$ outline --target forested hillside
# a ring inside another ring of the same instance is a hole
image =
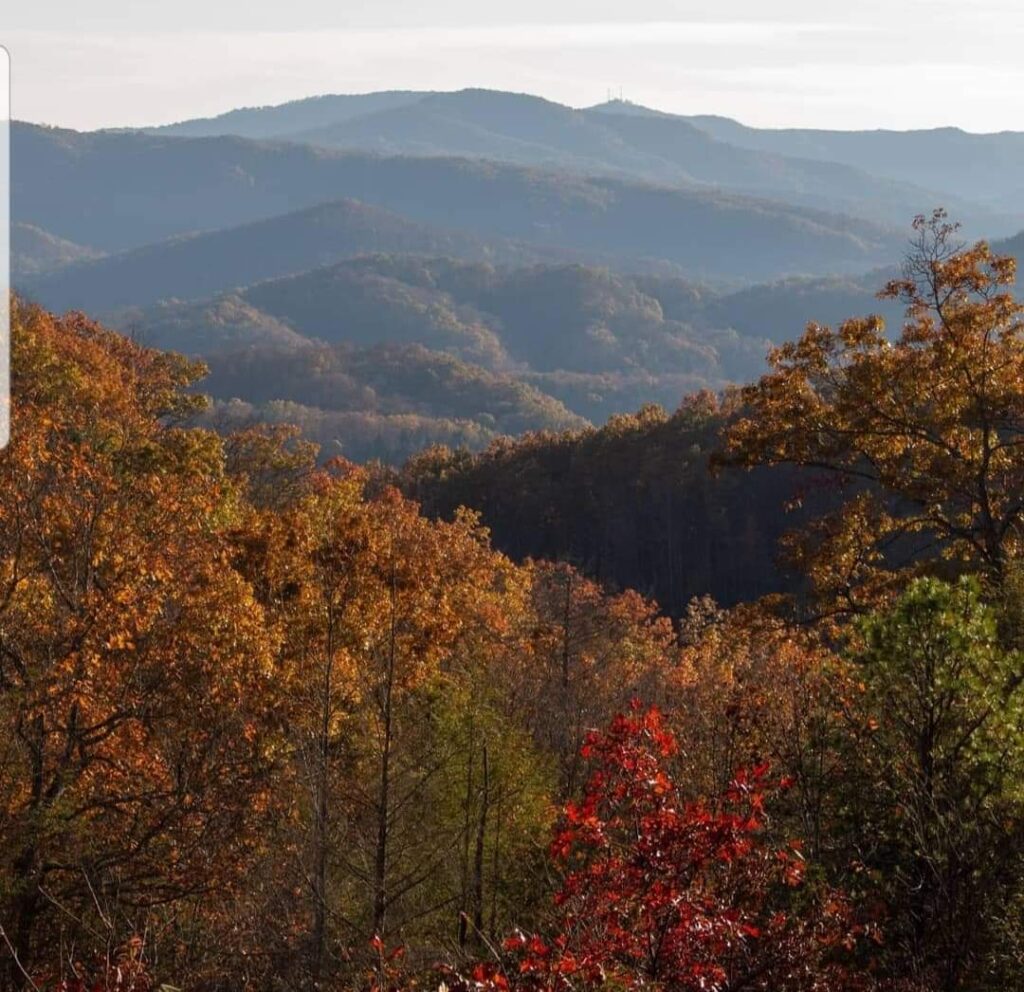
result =
[[[530,436],[517,441],[500,441],[476,456],[446,448],[430,449],[412,458],[400,472],[399,485],[431,515],[448,518],[462,505],[479,510],[496,546],[514,558],[548,558],[572,562],[589,575],[616,588],[635,588],[655,599],[670,614],[681,617],[692,598],[707,594],[727,606],[773,593],[798,590],[800,578],[777,562],[779,538],[807,514],[783,512],[786,505],[814,483],[787,470],[765,470],[746,476],[735,473],[712,475],[708,462],[729,419],[711,394],[692,398],[671,416],[659,406],[648,406],[634,415],[618,415],[599,429]]]
[[[1013,296],[1016,263],[981,243],[963,249],[941,212],[917,222],[907,267],[883,291],[907,321],[887,334],[873,315],[808,329],[772,352],[764,375],[723,399],[698,394],[671,417],[651,407],[598,428],[498,442],[483,455],[427,450],[397,475],[320,452],[291,427],[205,428],[199,362],[145,346],[77,314],[59,317],[15,297],[12,308],[13,432],[0,466],[0,988],[54,992],[149,992],[153,990],[563,992],[641,988],[664,992],[1001,992],[1018,988],[1024,944],[1024,707],[1021,557],[1024,552],[1024,306]],[[408,370],[453,381],[453,396],[504,417],[527,398],[492,379],[463,381],[459,363],[424,351],[305,343],[292,357],[313,356],[325,390],[419,390]],[[767,563],[783,548],[791,571],[773,573]]]
[[[902,244],[892,228],[865,219],[711,189],[692,189],[453,157],[421,158],[328,150],[308,145],[221,137],[188,139],[132,133],[84,133],[16,124],[12,128],[12,216],[15,221],[31,223],[64,238],[113,251],[142,247],[174,236],[266,220],[344,197],[395,213],[417,223],[458,229],[477,238],[514,239],[548,251],[587,253],[633,266],[672,265],[695,275],[763,279],[794,273],[857,272],[892,259]]]
[[[737,393],[690,395],[678,408],[649,405],[632,414],[616,415],[598,428],[532,435],[516,441],[504,439],[475,455],[443,445],[411,458],[398,475],[399,484],[431,514],[444,517],[463,504],[480,510],[498,548],[516,557],[564,558],[613,587],[641,589],[674,615],[681,616],[692,597],[707,593],[726,606],[782,591],[800,592],[799,571],[779,555],[778,539],[805,519],[810,506],[823,513],[834,501],[833,485],[813,467],[760,469],[746,476],[718,470],[710,463],[724,433],[742,408]],[[703,294],[672,281],[636,280],[670,313],[684,319],[765,331],[777,343],[812,317],[817,326],[838,326],[856,315],[881,317],[892,339],[906,320],[903,301],[868,290],[883,288],[884,276],[877,274],[858,280],[793,281],[747,289],[729,295]],[[1020,237],[996,244],[995,251],[1016,256]],[[539,378],[558,396],[552,377]],[[897,554],[913,553],[901,546]]]
[[[219,354],[210,360],[211,373],[198,387],[216,398],[205,420],[215,426],[233,428],[262,423],[291,423],[300,426],[305,437],[323,445],[326,453],[341,454],[360,463],[378,458],[395,465],[429,445],[444,444],[477,451],[500,436],[578,428],[587,423],[558,400],[511,375],[493,372],[419,345],[382,345],[366,348],[312,344],[302,349],[256,348]]]
[[[451,93],[406,92],[320,97],[279,106],[230,112],[219,117],[151,129],[154,134],[225,136],[302,141],[329,147],[420,156],[465,156],[594,174],[628,176],[662,184],[720,188],[869,218],[886,224],[943,202],[977,232],[1008,233],[1024,224],[1015,177],[1024,163],[1024,145],[1019,134],[973,135],[953,128],[911,132],[841,132],[751,128],[725,118],[679,116],[650,110],[619,99],[583,111],[525,94],[469,89]]]
[[[17,223],[10,228],[11,274],[14,279],[21,280],[37,276],[78,262],[97,258],[103,255],[102,251],[62,239],[31,224]]]
[[[110,321],[141,342],[202,357],[214,372],[201,386],[220,401],[243,401],[219,412],[238,420],[300,420],[310,437],[357,460],[375,457],[396,464],[431,442],[479,449],[500,435],[586,426],[655,401],[673,410],[686,394],[748,380],[761,372],[768,348],[812,316],[826,321],[860,309],[877,310],[897,320],[900,308],[874,299],[871,278],[793,280],[726,293],[676,277],[631,275],[575,264],[513,266],[422,255],[374,253],[195,301],[166,300],[150,306],[120,308]],[[128,294],[147,295],[142,279],[128,283]],[[196,278],[209,279],[211,269],[197,263]],[[311,237],[306,251],[315,252],[318,241]],[[245,257],[245,238],[236,249]]]

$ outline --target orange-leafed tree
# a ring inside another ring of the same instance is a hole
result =
[[[354,716],[356,729],[355,760],[366,774],[354,777],[346,799],[361,813],[351,820],[350,846],[365,853],[365,869],[350,861],[350,873],[364,883],[370,897],[367,922],[371,933],[384,937],[405,918],[415,918],[422,910],[419,900],[433,873],[450,857],[453,839],[443,824],[432,822],[433,789],[447,779],[456,759],[455,743],[436,733],[458,649],[483,626],[503,624],[499,598],[509,564],[490,550],[473,516],[465,513],[450,523],[432,523],[421,516],[416,505],[390,489],[366,505],[359,528],[332,536],[329,553],[352,553],[351,569],[359,590],[346,619],[352,635],[347,646],[360,703]]]
[[[838,510],[792,540],[791,549],[820,590],[847,608],[862,608],[891,581],[895,567],[942,557],[954,568],[979,569],[999,580],[1024,540],[1024,309],[1011,293],[1016,261],[994,254],[984,241],[967,248],[957,242],[955,228],[940,211],[915,221],[915,238],[901,277],[889,283],[881,295],[906,303],[906,320],[900,335],[890,340],[879,316],[850,319],[836,329],[811,323],[799,340],[780,346],[769,355],[771,371],[741,394],[747,409],[729,430],[724,460],[745,466],[788,463],[823,472],[837,481],[846,497]]]
[[[736,768],[768,761],[779,775],[791,780],[792,786],[775,804],[777,822],[785,815],[807,845],[808,852],[817,862],[827,857],[834,840],[828,827],[847,772],[839,745],[846,730],[837,710],[851,690],[848,666],[822,643],[814,630],[789,624],[770,610],[753,605],[722,612],[705,600],[692,604],[683,627],[679,664],[669,677],[667,714],[680,746],[676,762],[680,781],[691,798],[718,794],[727,788]]]
[[[305,476],[288,505],[252,511],[249,523],[237,532],[237,563],[252,582],[281,645],[281,668],[292,706],[290,743],[299,795],[291,865],[282,877],[301,892],[292,960],[315,981],[348,968],[374,934],[386,940],[393,933],[460,936],[459,919],[482,923],[485,909],[494,916],[501,879],[517,874],[504,869],[492,836],[499,831],[505,851],[517,850],[519,825],[538,822],[535,785],[523,792],[510,771],[522,757],[523,735],[504,723],[501,681],[529,624],[522,619],[528,605],[526,574],[491,549],[474,515],[462,512],[451,522],[431,521],[392,488],[368,497],[365,471],[337,460]],[[273,438],[244,438],[245,464],[291,466]]]
[[[201,895],[226,901],[260,846],[259,826],[271,808],[274,728],[273,649],[248,583],[231,567],[224,526],[234,514],[234,494],[224,475],[220,443],[212,434],[175,427],[199,402],[183,390],[200,370],[183,359],[145,350],[74,315],[59,320],[16,301],[13,310],[13,429],[11,445],[0,455],[0,854],[0,923],[9,946],[8,978],[20,983],[25,969],[54,964],[60,948],[101,940],[116,948],[130,932],[146,927],[149,912]]]
[[[657,605],[632,591],[611,595],[569,565],[537,562],[530,565],[534,627],[529,654],[523,654],[519,671],[510,674],[511,704],[544,750],[554,755],[558,766],[562,799],[571,795],[582,786],[586,767],[579,752],[588,733],[605,724],[634,697],[654,703],[662,692],[665,675],[675,663],[675,638],[670,620],[659,614]]]

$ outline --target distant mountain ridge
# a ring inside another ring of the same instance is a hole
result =
[[[522,243],[539,257],[565,257],[632,268],[674,269],[694,277],[759,281],[796,273],[857,272],[884,263],[899,254],[904,237],[870,221],[711,190],[682,189],[467,159],[390,157],[236,138],[183,138],[133,134],[89,134],[17,125],[13,127],[12,215],[16,221],[32,223],[69,240],[112,251],[139,248],[135,255],[114,255],[95,264],[65,270],[27,288],[52,306],[104,307],[146,302],[141,292],[150,286],[150,302],[167,295],[199,296],[329,261],[309,256],[320,234],[284,218],[343,198],[396,216],[388,224],[419,225],[424,248],[354,240],[344,254],[378,250],[465,254],[442,246],[442,240],[476,239],[483,254],[483,242]],[[293,241],[256,246],[256,232],[215,233],[259,220],[292,232]],[[281,268],[243,271],[243,262],[261,252],[281,259]],[[197,230],[205,232],[189,240],[158,243]],[[146,258],[161,271],[146,274]]]
[[[141,129],[148,133],[196,137],[231,135],[255,139],[282,138],[301,131],[334,124],[340,121],[417,101],[428,94],[420,91],[385,91],[363,94],[313,96],[273,106],[239,108],[213,117],[195,119]]]
[[[975,134],[953,127],[906,131],[834,131],[807,129],[761,129],[748,127],[728,118],[702,115],[681,118],[723,141],[753,150],[798,156],[805,159],[840,162],[902,180],[917,183],[968,198],[993,210],[1005,210],[1013,216],[1009,223],[1020,225],[1024,187],[1024,131]]]
[[[581,173],[612,175],[686,187],[711,187],[756,196],[765,196],[826,210],[841,211],[891,224],[893,218],[926,210],[938,201],[954,199],[910,183],[881,178],[844,164],[757,151],[730,144],[675,116],[660,114],[629,114],[575,110],[541,98],[476,90],[426,95],[417,101],[290,135],[291,139],[335,148],[423,156],[456,154],[541,167],[568,168]],[[964,216],[978,214],[978,208],[958,199],[946,204]]]
[[[979,233],[1006,234],[1024,222],[1023,183],[1013,181],[1024,164],[1024,134],[969,135],[954,128],[903,132],[854,132],[751,128],[730,119],[710,115],[682,116],[616,101],[580,110],[530,95],[471,89],[452,92],[410,92],[321,97],[258,110],[234,111],[216,118],[192,121],[149,131],[182,135],[221,134],[299,140],[337,148],[419,156],[462,155],[535,166],[568,168],[585,173],[618,175],[664,183],[706,185],[894,222],[942,203]]]
[[[809,320],[836,323],[851,315],[878,312],[896,329],[903,312],[874,295],[903,256],[911,214],[942,204],[967,221],[964,238],[1016,234],[993,247],[1024,255],[1014,210],[1004,208],[997,222],[973,201],[897,178],[828,156],[829,149],[863,151],[855,139],[815,133],[811,155],[793,155],[812,139],[762,133],[731,122],[688,119],[620,102],[579,111],[533,97],[472,90],[455,93],[399,92],[315,98],[154,129],[83,133],[16,123],[12,127],[13,268],[15,289],[55,309],[85,309],[150,345],[204,357],[213,371],[205,386],[217,400],[207,422],[223,428],[257,421],[296,422],[306,435],[351,457],[399,461],[434,442],[479,449],[503,434],[576,428],[656,402],[673,409],[687,394],[757,377],[771,343],[795,337]],[[1013,200],[1013,135],[963,147],[1001,175],[984,193]],[[906,157],[917,137],[888,136]]]

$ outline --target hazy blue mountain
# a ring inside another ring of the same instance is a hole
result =
[[[768,341],[755,327],[741,331],[709,319],[710,307],[726,298],[701,288],[685,306],[678,301],[680,280],[630,276],[603,269],[571,264],[513,267],[442,257],[379,254],[354,258],[199,301],[168,300],[146,307],[129,307],[114,313],[114,322],[149,344],[206,355],[257,345],[287,350],[310,340],[355,347],[416,344],[498,372],[559,371],[618,373],[628,370],[691,375],[706,385],[740,379],[759,370]]]
[[[418,343],[493,367],[545,372],[563,370],[598,373],[643,369],[655,373],[687,374],[720,384],[760,369],[767,343],[763,336],[743,337],[704,320],[700,303],[678,317],[667,318],[657,295],[664,286],[669,296],[675,291],[673,280],[647,279],[642,288],[636,278],[582,265],[541,265],[513,268],[447,259],[432,259],[403,256],[374,256],[354,259],[297,276],[261,283],[243,292],[248,302],[306,335],[330,341],[365,345],[386,342]]]
[[[340,197],[349,197],[404,214],[413,220],[468,230],[479,236],[517,239],[554,248],[623,257],[661,259],[701,274],[762,278],[789,273],[862,270],[890,256],[902,239],[877,224],[845,216],[704,190],[683,190],[464,159],[388,157],[333,151],[295,144],[254,142],[238,138],[178,138],[140,134],[88,134],[16,124],[13,128],[12,212],[15,220],[36,224],[65,238],[115,251],[190,231],[214,229],[284,213]]]
[[[296,134],[297,139],[328,146],[393,154],[478,157],[545,167],[574,167],[581,171],[609,171],[648,175],[654,169],[665,179],[673,173],[668,162],[652,163],[645,154],[624,144],[598,122],[591,123],[584,113],[539,97],[486,90],[467,90],[435,94],[406,105]],[[672,178],[688,179],[684,171],[676,170]]]
[[[346,438],[360,437],[360,450],[379,454],[412,453],[407,429],[415,422],[414,436],[430,420],[430,437],[477,447],[499,434],[576,426],[658,400],[674,407],[687,392],[748,378],[761,370],[768,340],[705,324],[701,310],[716,294],[696,288],[684,307],[682,283],[676,279],[636,278],[576,265],[501,267],[480,262],[402,255],[377,255],[358,258],[199,301],[165,301],[146,307],[127,308],[114,315],[113,324],[143,343],[204,357],[213,371],[201,388],[221,400],[236,400],[278,420],[284,403],[321,442],[343,427]],[[384,417],[395,436],[379,450],[372,448],[373,428]],[[659,294],[680,318],[666,318]],[[400,429],[396,417],[415,418]]]
[[[672,115],[578,111],[538,97],[484,90],[432,94],[410,103],[293,134],[293,138],[331,147],[423,156],[465,155],[534,166],[568,168],[588,174],[611,174],[688,187],[710,186],[840,211],[891,223],[945,202],[965,218],[1000,222],[998,217],[981,217],[985,211],[945,194],[888,179],[881,179],[847,165],[796,158],[733,146]]]
[[[136,134],[88,134],[15,125],[12,215],[68,239],[114,251],[197,230],[211,231],[298,210],[343,196],[405,216],[402,222],[443,226],[442,237],[516,240],[548,254],[633,267],[666,265],[696,277],[762,280],[794,273],[859,272],[899,256],[904,236],[862,219],[716,192],[675,189],[608,178],[590,178],[467,159],[381,157],[233,138],[175,138]],[[307,246],[298,244],[299,230],[309,217],[294,222],[279,220],[294,240],[260,248],[252,240],[276,226],[149,248],[142,253],[71,271],[45,285],[56,306],[81,300],[80,305],[120,305],[166,295],[202,295],[317,264],[317,234]],[[354,238],[333,256],[376,250],[463,253],[435,243],[422,248],[384,243],[369,229],[370,240]],[[246,269],[247,261],[262,254],[275,257],[277,269]],[[416,236],[426,241],[435,235],[422,230]],[[164,271],[147,272],[146,260]],[[289,261],[292,250],[305,254]]]
[[[865,131],[837,131],[806,129],[757,129],[727,118],[708,115],[681,118],[723,141],[754,150],[811,159],[844,163],[879,175],[945,191],[1010,215],[1005,222],[1019,226],[1024,212],[1024,132],[969,133],[955,127],[904,131],[875,130]]]
[[[493,250],[476,236],[458,231],[449,231],[412,221],[388,211],[352,200],[339,200],[270,219],[199,234],[186,235],[66,268],[41,278],[19,280],[21,290],[54,310],[77,309],[101,313],[171,298],[193,300],[279,276],[301,272],[367,252],[404,252],[488,258]]]
[[[164,134],[241,136],[309,141],[330,147],[422,156],[469,156],[533,166],[566,168],[587,174],[610,174],[678,185],[708,185],[866,217],[900,226],[916,212],[927,211],[941,202],[979,233],[1007,233],[1024,214],[1021,182],[1013,178],[1021,161],[1021,134],[971,135],[951,129],[909,132],[848,132],[753,129],[723,117],[681,117],[618,100],[581,111],[530,95],[473,89],[454,92],[386,92],[362,95],[317,97],[272,107],[245,109],[150,131]]]
[[[563,399],[569,407],[589,417],[596,408],[618,413],[654,397],[674,404],[685,391],[749,379],[761,373],[769,344],[797,336],[810,319],[834,324],[849,316],[877,311],[898,324],[902,310],[874,297],[885,276],[788,280],[723,294],[676,278],[628,275],[580,265],[503,266],[449,258],[380,254],[358,257],[296,275],[261,282],[240,291],[197,303],[167,302],[118,314],[118,326],[129,326],[143,340],[203,355],[265,342],[289,348],[289,335],[352,347],[417,344],[468,363],[520,376]]]
[[[433,442],[480,448],[501,434],[576,427],[656,401],[672,408],[687,393],[755,378],[772,343],[795,337],[810,320],[836,324],[848,316],[876,312],[898,329],[901,309],[874,296],[905,250],[909,216],[941,204],[968,222],[965,237],[1020,231],[1022,135],[965,136],[962,132],[763,132],[720,118],[684,118],[617,101],[584,111],[521,95],[469,89],[456,93],[401,92],[321,97],[142,131],[77,132],[15,123],[12,128],[14,285],[53,309],[79,308],[104,316],[148,344],[205,356],[213,370],[206,386],[218,400],[209,422],[294,421],[310,436],[355,458],[400,459]],[[1024,256],[1024,232],[994,246]],[[1000,216],[976,206],[983,195]]]
[[[283,138],[298,132],[333,124],[366,114],[401,106],[422,99],[427,93],[411,91],[386,91],[351,95],[322,95],[288,102],[280,105],[234,109],[214,117],[193,119],[171,124],[143,129],[150,133],[195,137],[230,135],[256,139]]]
[[[167,299],[149,306],[110,306],[111,320],[143,340],[166,348],[207,355],[267,344],[281,350],[299,349],[311,340],[352,347],[415,344],[477,366],[522,377],[591,420],[633,408],[646,397],[672,405],[684,392],[748,380],[760,374],[770,344],[798,336],[809,320],[835,324],[850,316],[878,312],[898,328],[902,309],[874,295],[887,276],[802,278],[777,281],[726,293],[673,277],[628,274],[576,264],[496,265],[484,261],[406,254],[363,255],[197,300]],[[147,260],[148,250],[111,258],[79,270],[78,288],[82,294],[122,283],[115,262]],[[249,240],[249,228],[170,243],[151,271],[184,268],[169,259],[170,250],[197,242],[215,245],[230,232],[240,245]],[[209,248],[188,271],[200,272],[217,252]],[[41,284],[43,301],[62,288],[60,280]],[[104,280],[87,278],[102,267]]]
[[[989,230],[1006,222],[1003,217],[964,198],[918,184],[887,178],[844,164],[747,149],[723,141],[681,120],[666,115],[589,114],[589,119],[596,120],[630,147],[643,149],[650,155],[683,168],[698,181],[743,193],[835,210],[902,227],[916,213],[929,212],[940,203],[979,230]]]
[[[104,254],[101,250],[61,238],[32,224],[13,223],[10,231],[11,275],[17,279],[35,277],[75,263],[100,257]]]
[[[316,411],[360,413],[359,431],[369,431],[369,416],[467,417],[481,429],[480,442],[497,429],[481,406],[475,414],[453,398],[452,389],[461,382],[473,397],[490,385],[515,402],[499,429],[532,416],[542,395],[558,401],[557,409],[598,422],[653,401],[674,409],[685,394],[753,379],[764,371],[764,357],[771,344],[797,336],[810,319],[835,324],[849,316],[879,312],[898,329],[902,308],[874,297],[887,274],[785,280],[726,293],[676,277],[632,275],[574,264],[510,266],[471,260],[413,255],[378,254],[358,257],[199,301],[168,301],[117,312],[114,324],[144,342],[205,357],[215,369],[212,390],[221,399],[238,398],[261,408],[277,402],[297,403],[319,438],[337,421]],[[381,404],[392,382],[415,383],[418,407]],[[429,407],[431,377],[436,377],[441,406]],[[373,354],[372,373],[351,356]],[[549,426],[559,418],[556,408],[543,405]],[[528,385],[533,392],[518,394],[509,383]]]

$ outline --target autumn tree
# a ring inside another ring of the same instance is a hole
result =
[[[224,475],[220,444],[214,435],[175,426],[200,400],[183,391],[200,369],[178,357],[147,351],[73,314],[61,320],[14,301],[12,336],[15,404],[11,444],[0,457],[0,706],[0,921],[7,951],[4,982],[19,987],[29,970],[53,962],[61,946],[100,941],[114,948],[159,917],[163,933],[174,932],[176,906],[229,903],[260,847],[260,828],[274,807],[272,783],[277,720],[273,646],[248,583],[232,568],[224,527],[234,512],[234,490]]]
[[[656,604],[631,591],[612,596],[569,565],[538,562],[531,566],[533,612],[536,618],[530,653],[523,656],[524,667],[511,676],[512,703],[520,720],[532,731],[540,746],[558,762],[562,799],[571,796],[584,782],[584,765],[580,751],[588,732],[604,725],[634,697],[655,703],[661,693],[665,673],[674,665],[675,638],[670,620],[660,615]]]
[[[768,761],[778,774],[789,778],[793,786],[775,800],[775,824],[783,821],[804,839],[810,856],[817,862],[844,858],[829,830],[848,774],[842,750],[846,729],[837,710],[851,687],[850,667],[827,646],[813,629],[797,626],[778,617],[773,610],[753,604],[724,612],[707,599],[693,602],[681,627],[682,646],[677,667],[669,675],[666,713],[678,741],[677,774],[690,799],[724,792],[738,767],[750,767]]]
[[[293,897],[278,900],[272,919],[264,922],[276,938],[264,937],[265,948],[275,943],[276,965],[318,983],[329,963],[329,920],[338,908],[331,900],[330,855],[347,811],[337,809],[337,783],[353,770],[348,719],[358,700],[348,642],[354,634],[345,616],[357,594],[351,548],[340,547],[335,535],[342,531],[357,541],[362,510],[361,481],[348,465],[326,473],[307,461],[302,447],[292,447],[292,433],[260,427],[226,439],[229,469],[243,482],[250,500],[240,526],[233,533],[235,566],[250,579],[278,645],[278,677],[289,702],[287,773],[279,776],[281,789],[290,790],[291,816],[275,830],[276,862],[268,866],[274,890]]]
[[[723,794],[705,802],[686,801],[668,767],[678,745],[657,711],[636,709],[615,719],[608,730],[590,735],[584,749],[594,768],[582,800],[568,804],[551,852],[565,866],[566,876],[556,900],[557,916],[548,932],[534,938],[514,937],[505,944],[519,962],[506,981],[512,988],[547,989],[644,987],[669,990],[834,990],[853,986],[839,958],[861,929],[851,921],[845,902],[834,895],[794,897],[803,886],[804,862],[798,843],[774,847],[764,841],[767,794],[775,789],[766,766],[738,773]]]
[[[965,248],[956,241],[954,227],[942,211],[914,221],[915,238],[901,277],[889,283],[881,296],[904,301],[907,319],[898,337],[890,340],[879,316],[850,319],[836,329],[811,323],[800,339],[777,348],[769,356],[771,371],[741,393],[746,409],[728,432],[724,460],[743,466],[790,464],[815,470],[834,479],[845,498],[839,509],[791,539],[791,549],[820,591],[848,608],[864,608],[875,590],[887,584],[893,568],[927,558],[946,558],[952,568],[978,569],[1000,581],[1010,560],[1020,553],[1024,504],[1024,393],[1019,386],[1024,375],[1024,308],[1009,291],[1015,276],[1015,259],[995,255],[984,242]]]
[[[300,890],[307,908],[297,915],[302,935],[292,948],[293,968],[320,982],[359,963],[371,937],[417,939],[429,946],[474,943],[508,911],[509,891],[528,892],[517,857],[547,825],[546,779],[530,738],[505,717],[504,676],[531,632],[528,574],[491,550],[473,515],[465,512],[449,523],[427,521],[413,503],[387,487],[368,494],[366,472],[336,460],[303,476],[295,498],[284,505],[255,510],[237,535],[238,567],[250,578],[279,638],[292,712],[290,737],[298,796],[291,866],[280,864],[282,885]],[[289,438],[246,437],[244,465],[289,467]]]

